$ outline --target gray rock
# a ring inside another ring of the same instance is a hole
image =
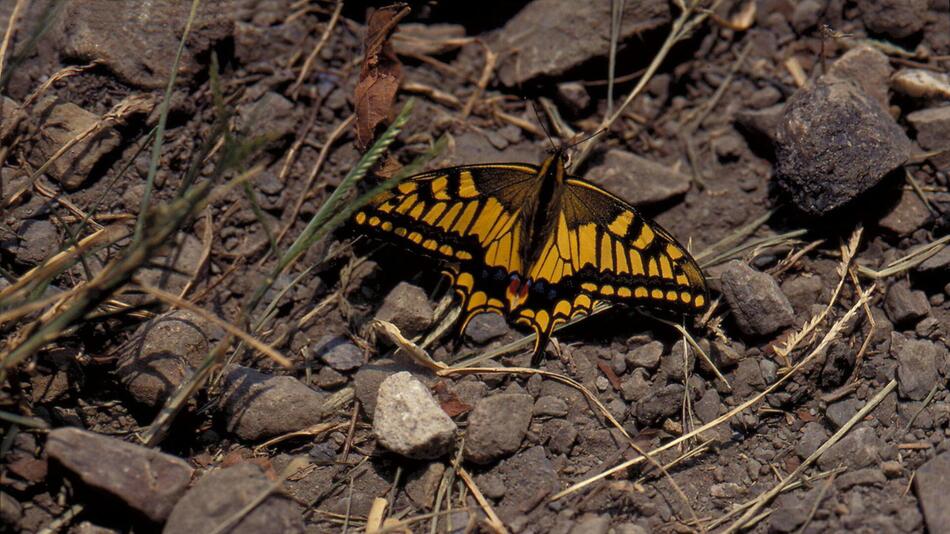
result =
[[[6,143],[17,131],[19,125],[27,116],[17,102],[5,96],[0,95],[0,142]]]
[[[723,483],[718,483],[710,486],[709,491],[710,497],[733,500],[742,493],[744,493],[743,489],[739,484],[732,482],[727,482]]]
[[[915,191],[908,190],[901,191],[899,202],[877,223],[882,227],[900,236],[909,235],[922,226],[930,219],[930,212]]]
[[[485,474],[477,476],[476,479],[477,486],[481,489],[484,495],[492,499],[501,499],[504,495],[506,491],[505,484],[501,477],[494,473],[490,472]]]
[[[749,336],[767,336],[792,325],[794,321],[794,311],[786,296],[782,293],[776,280],[766,273],[758,271],[741,262],[735,260],[728,263],[722,271],[721,280],[722,292],[731,309],[737,325],[742,332]]]
[[[564,417],[568,412],[568,405],[563,399],[550,395],[546,395],[538,398],[534,405],[533,414],[536,417]]]
[[[660,362],[664,349],[663,343],[657,341],[652,341],[633,350],[626,355],[626,361],[629,366],[634,367],[639,367],[651,370],[656,369]]]
[[[916,132],[916,140],[921,147],[926,150],[940,150],[950,147],[950,106],[923,109],[909,113],[906,117],[907,121],[911,124]]]
[[[936,273],[950,270],[950,245],[945,245],[940,251],[925,260],[915,268],[917,271],[923,273]]]
[[[610,527],[611,518],[609,515],[587,514],[583,514],[576,522],[569,532],[569,534],[607,534]]]
[[[560,489],[558,475],[553,463],[547,458],[543,447],[535,446],[501,462],[492,472],[506,481],[506,488],[505,495],[497,510],[502,520],[508,521],[518,515],[530,511],[524,509],[526,503],[540,503],[541,497],[552,495]]]
[[[505,318],[498,314],[494,313],[483,313],[474,317],[466,327],[464,334],[475,343],[479,344],[483,344],[503,336],[509,332],[510,328]]]
[[[745,398],[763,389],[766,383],[762,373],[761,367],[757,361],[753,358],[748,358],[739,362],[731,382],[735,394],[740,398]]]
[[[147,448],[76,428],[59,428],[49,433],[46,445],[47,455],[77,476],[88,486],[117,498],[155,522],[162,522],[168,517],[176,503],[185,492],[191,479],[193,469],[182,459]]]
[[[312,348],[314,355],[318,357],[335,370],[343,372],[350,371],[363,365],[365,360],[363,352],[361,349],[344,336],[338,336],[328,335],[320,339]]]
[[[898,365],[897,369],[898,389],[902,396],[914,400],[923,400],[938,382],[937,357],[938,353],[936,345],[932,341],[909,339],[902,344],[897,353]]]
[[[56,48],[62,57],[88,62],[96,61],[128,84],[147,89],[164,88],[167,83],[189,12],[188,6],[177,2],[160,2],[141,4],[137,2],[115,2],[107,0],[70,3],[57,19],[63,26],[51,32],[59,41]],[[196,57],[215,43],[231,35],[234,15],[228,10],[199,10],[179,65],[178,80],[185,81],[202,69]]]
[[[445,466],[441,463],[437,462],[433,462],[428,464],[423,468],[411,473],[407,478],[405,486],[406,495],[410,498],[417,507],[424,508],[431,508],[434,502],[437,491],[445,470]]]
[[[386,296],[382,305],[376,313],[376,319],[389,322],[397,326],[403,335],[408,338],[412,338],[421,334],[432,324],[434,311],[424,291],[420,288],[407,282],[401,282]]]
[[[850,202],[879,183],[887,174],[905,162],[911,153],[912,145],[902,130],[879,102],[866,94],[852,81],[828,76],[798,91],[787,103],[776,138],[777,176],[779,185],[789,193],[794,204],[805,213],[818,216],[826,214]]]
[[[816,421],[812,421],[805,424],[801,431],[801,435],[795,448],[796,454],[803,460],[815,452],[828,438],[829,434],[825,429],[823,425]]]
[[[28,157],[29,162],[36,167],[41,166],[62,147],[84,132],[100,122],[102,118],[71,103],[59,101],[56,97],[47,97],[36,104],[32,116],[42,119],[38,128],[42,133],[33,145]],[[47,169],[47,174],[68,189],[76,189],[85,182],[95,164],[107,154],[119,146],[120,138],[118,133],[110,126],[105,126],[92,135],[77,143],[54,161]]]
[[[137,401],[151,407],[158,407],[163,405],[168,396],[209,356],[210,344],[207,332],[208,326],[204,319],[189,311],[172,311],[153,318],[137,330],[126,353],[119,359],[116,374],[122,384]]]
[[[897,39],[903,39],[921,30],[927,18],[928,2],[924,0],[858,0],[857,3],[862,15],[861,19],[865,26],[870,32],[883,35]]]
[[[272,376],[246,367],[232,366],[227,369],[223,380],[224,388],[221,398],[221,405],[226,415],[228,430],[243,439],[252,441],[306,428],[321,421],[325,394],[312,389],[291,376]]]
[[[718,417],[721,404],[719,393],[714,388],[708,388],[701,398],[695,403],[693,408],[696,414],[703,423],[708,423],[714,420]]]
[[[354,391],[356,397],[360,402],[363,410],[371,420],[374,416],[379,388],[382,382],[391,375],[404,371],[408,371],[425,383],[431,386],[418,366],[409,365],[390,359],[378,359],[369,364],[362,366],[354,376]]]
[[[836,488],[840,490],[846,490],[855,486],[862,486],[867,485],[882,486],[887,480],[882,470],[876,467],[869,467],[867,468],[847,472],[842,474],[836,479],[835,484]]]
[[[373,422],[373,428],[380,445],[396,453],[409,458],[420,459],[432,459],[446,454],[453,445],[457,428],[454,422],[442,409],[425,386],[408,372],[404,371],[388,377],[380,384]]]
[[[261,496],[270,493],[265,499],[252,508],[227,530],[230,534],[247,534],[265,532],[303,533],[304,529],[302,518],[302,511],[298,505],[280,493],[272,491],[273,483],[258,466],[250,463],[242,463],[234,466],[213,471],[202,477],[176,505],[164,527],[163,534],[193,534],[199,532],[211,532]]]
[[[776,499],[774,511],[768,518],[770,532],[786,533],[795,532],[802,523],[807,519],[809,512],[809,507],[799,496],[789,493],[779,495]]]
[[[797,33],[802,34],[807,30],[814,28],[817,24],[822,14],[824,13],[826,6],[816,0],[803,0],[796,5],[792,15],[791,22],[793,27]]]
[[[679,413],[683,400],[684,386],[674,383],[659,387],[655,384],[647,396],[638,401],[635,405],[635,414],[639,421],[646,425],[655,424],[666,418]]]
[[[601,186],[635,205],[646,205],[658,203],[684,194],[689,190],[691,182],[690,178],[665,166],[619,149],[612,149],[605,154],[603,162],[593,167],[585,174],[585,178]]]
[[[571,116],[579,116],[589,108],[591,102],[591,98],[584,85],[579,82],[565,82],[557,85],[557,98],[559,102],[564,105]]]
[[[866,426],[859,426],[850,431],[847,435],[827,450],[817,460],[819,466],[825,471],[840,466],[846,466],[852,469],[857,469],[878,464],[881,460],[881,451],[883,444],[876,434],[873,428]]]
[[[884,308],[888,317],[895,326],[913,324],[930,313],[931,309],[928,299],[923,291],[911,289],[908,281],[902,280],[892,284],[888,289],[885,299]]]
[[[622,523],[615,526],[614,529],[617,534],[649,534],[650,531],[644,527],[640,525],[632,523]]]
[[[917,469],[914,479],[914,489],[920,502],[927,525],[927,531],[931,534],[945,534],[950,533],[950,506],[947,506],[947,482],[950,478],[950,451],[946,451],[931,459]]]
[[[715,340],[711,345],[710,355],[712,360],[720,371],[724,371],[735,367],[743,359],[744,355],[737,349],[719,340]]]
[[[323,366],[317,373],[315,380],[316,385],[322,389],[329,390],[336,389],[346,384],[348,380],[346,376],[328,366]]]
[[[594,58],[605,57],[608,51],[604,40],[610,33],[611,13],[610,4],[596,2],[578,10],[574,4],[551,0],[534,0],[508,21],[492,45],[492,49],[503,52],[507,58],[499,66],[498,76],[505,86],[519,86],[540,77],[556,77]],[[656,0],[633,0],[626,2],[621,17],[623,21],[619,38],[620,43],[640,33],[665,25],[670,19],[669,4]]]
[[[854,416],[863,405],[861,401],[853,398],[849,398],[832,404],[827,407],[825,414],[829,421],[831,421],[835,428],[840,428]]]
[[[761,144],[764,139],[768,147],[774,147],[777,142],[777,133],[783,117],[785,107],[785,103],[774,105],[763,109],[743,110],[736,113],[736,123],[739,127],[738,129],[745,135],[750,144]]]
[[[578,432],[573,424],[563,419],[555,419],[545,423],[543,429],[542,435],[552,453],[557,454],[569,454],[578,437]]]
[[[481,464],[485,464],[509,455],[518,450],[530,424],[534,402],[530,395],[516,394],[497,394],[480,399],[469,416],[463,453],[466,460]]]
[[[273,139],[280,139],[293,134],[298,117],[292,102],[276,92],[270,91],[259,98],[256,102],[240,107],[238,113],[242,130],[251,135],[258,136],[266,136]]]
[[[59,251],[60,247],[59,234],[54,224],[46,220],[26,220],[18,227],[18,245],[14,251],[18,261],[27,264],[39,264]]]
[[[796,313],[801,313],[809,310],[810,306],[818,302],[820,298],[823,288],[823,282],[820,276],[803,274],[798,276],[791,277],[783,281],[781,285],[781,291],[785,294]]]
[[[639,400],[649,393],[651,383],[646,373],[641,367],[634,370],[630,377],[622,381],[621,386],[621,394],[624,400],[630,402]]]
[[[5,525],[12,533],[20,521],[23,512],[21,504],[13,497],[7,493],[0,491],[0,524]]]
[[[889,60],[885,54],[875,48],[866,45],[851,49],[840,58],[834,62],[829,70],[829,75],[839,78],[848,79],[854,82],[869,96],[875,99],[885,108],[889,105],[888,87],[890,78],[893,73]]]

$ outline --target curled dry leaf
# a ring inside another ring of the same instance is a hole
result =
[[[398,22],[408,14],[410,10],[405,4],[396,4],[376,10],[370,15],[364,45],[364,56],[358,83],[355,89],[356,125],[357,141],[360,150],[365,150],[373,140],[377,127],[389,118],[401,79],[401,66],[389,40]]]

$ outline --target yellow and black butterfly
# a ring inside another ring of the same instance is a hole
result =
[[[706,282],[696,262],[668,232],[643,216],[630,204],[589,182],[566,174],[564,149],[557,149],[539,166],[520,163],[480,164],[448,168],[411,176],[391,190],[376,197],[354,217],[356,225],[451,263],[446,272],[461,298],[464,316],[461,332],[475,315],[485,312],[498,313],[519,324],[530,325],[538,333],[531,365],[538,365],[555,326],[579,315],[589,314],[598,301],[644,305],[683,312],[701,312],[708,305]]]

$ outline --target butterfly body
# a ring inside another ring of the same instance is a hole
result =
[[[529,325],[538,333],[533,364],[537,364],[555,326],[579,315],[589,314],[599,301],[642,305],[685,312],[701,312],[707,304],[705,279],[695,262],[678,242],[657,224],[642,217],[633,206],[593,184],[566,174],[564,153],[558,149],[539,166],[518,163],[459,166],[411,176],[391,191],[381,194],[353,218],[358,227],[448,262],[446,271],[462,301],[464,316],[462,330],[477,313],[496,312],[516,323]]]

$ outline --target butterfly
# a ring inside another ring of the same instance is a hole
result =
[[[359,228],[447,262],[446,273],[462,302],[461,332],[473,317],[484,312],[498,313],[515,323],[530,326],[537,334],[531,366],[538,366],[555,327],[577,316],[589,314],[599,302],[630,304],[687,313],[702,313],[708,302],[706,281],[694,258],[664,228],[644,217],[626,201],[587,181],[567,174],[565,150],[557,148],[539,165],[512,163],[464,165],[413,175],[370,201],[353,219]]]

